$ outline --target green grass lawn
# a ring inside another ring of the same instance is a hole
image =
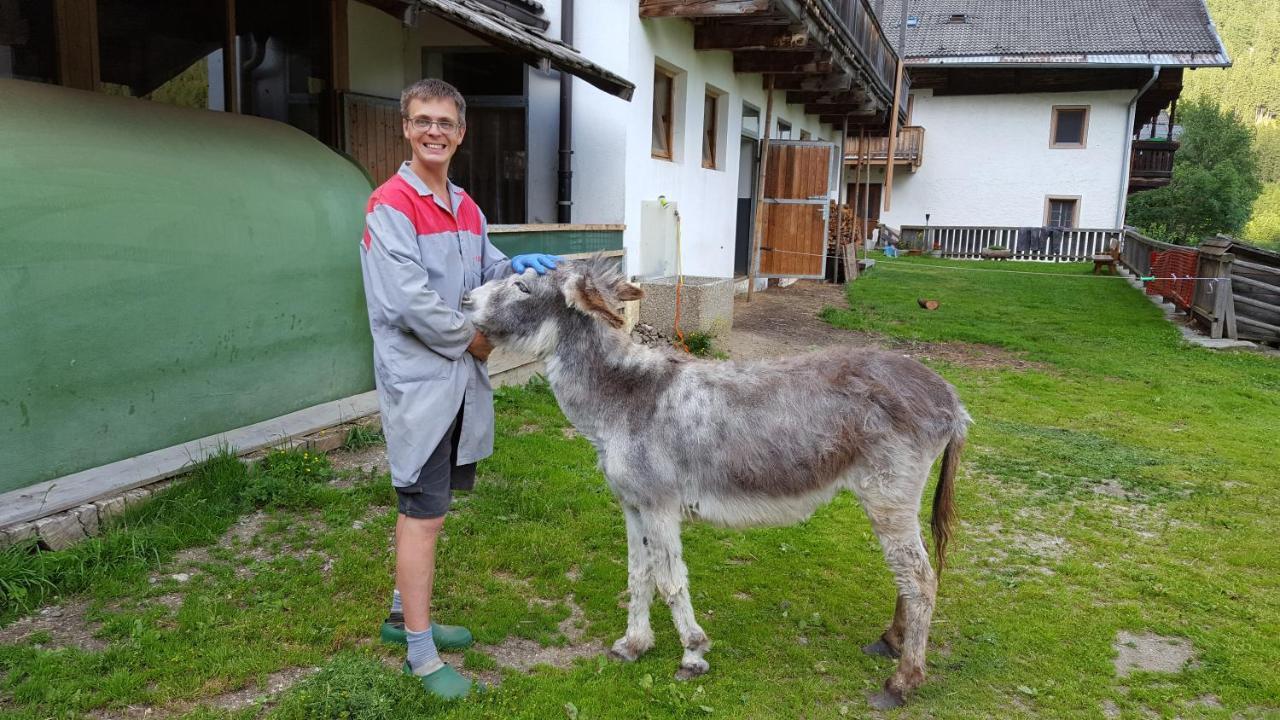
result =
[[[965,352],[939,353],[936,368],[958,387],[975,420],[956,489],[959,517],[931,636],[930,679],[907,707],[887,717],[1103,716],[1272,717],[1280,712],[1280,521],[1280,360],[1187,347],[1154,306],[1120,280],[1093,279],[1082,266],[926,261],[887,261],[849,287],[850,307],[825,311],[829,323],[894,340],[1001,347],[983,363],[964,363]],[[353,476],[334,488],[326,459],[281,452],[252,470],[229,457],[212,462],[93,541],[57,554],[0,553],[0,624],[48,603],[80,607],[94,634],[92,647],[77,650],[48,633],[0,647],[0,718],[140,717],[128,706],[152,706],[172,716],[306,718],[665,718],[674,717],[823,718],[870,715],[864,698],[890,674],[892,665],[858,650],[879,635],[893,610],[893,587],[868,523],[854,501],[844,495],[799,527],[733,532],[695,526],[685,532],[694,606],[713,643],[710,674],[685,684],[671,680],[681,653],[664,604],[655,602],[656,648],[634,665],[587,657],[566,670],[503,671],[498,690],[451,707],[427,701],[392,667],[398,654],[371,642],[391,591],[393,494],[385,477]],[[442,621],[467,622],[483,645],[523,637],[552,647],[570,644],[561,622],[576,615],[581,643],[610,642],[624,630],[625,544],[621,515],[597,470],[590,444],[571,433],[545,384],[498,392],[497,453],[481,466],[481,480],[446,522],[435,610]],[[1196,657],[1180,672],[1115,675],[1113,646],[1120,631],[1156,634],[1188,642]],[[270,675],[287,668],[319,668],[267,706],[232,711],[201,705],[240,688],[268,687]],[[470,651],[464,666],[494,674],[493,658]],[[942,302],[936,312],[921,311],[914,300],[928,296]]]

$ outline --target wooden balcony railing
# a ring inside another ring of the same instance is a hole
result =
[[[856,46],[867,59],[881,85],[892,96],[896,71],[897,56],[875,15],[869,0],[829,0],[828,4],[834,9],[837,16],[852,38]],[[902,92],[902,98],[905,103],[906,93]]]
[[[1159,140],[1134,140],[1132,144],[1129,191],[1132,192],[1166,186],[1171,181],[1175,154],[1180,145],[1177,141]]]
[[[845,150],[845,163],[850,166],[860,162],[874,165],[886,165],[888,156],[889,137],[884,136],[862,138],[856,137],[846,137]],[[910,166],[910,170],[914,172],[922,164],[924,144],[925,130],[922,126],[908,126],[900,128],[898,141],[894,151],[894,164],[905,164]]]

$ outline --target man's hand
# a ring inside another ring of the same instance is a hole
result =
[[[486,362],[494,347],[483,333],[477,331],[467,349],[467,351],[480,362]]]
[[[543,275],[549,270],[554,269],[563,259],[554,255],[535,253],[518,255],[511,258],[511,267],[514,273],[519,274],[530,268],[534,269],[539,275]]]

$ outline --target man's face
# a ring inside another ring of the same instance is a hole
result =
[[[403,132],[412,149],[414,159],[428,168],[447,168],[465,134],[465,128],[461,123],[456,105],[452,99],[436,98],[425,100],[415,98],[410,101],[408,108],[408,118],[403,120]],[[440,121],[452,125],[452,132],[447,132],[439,126]],[[417,126],[433,120],[425,130]]]

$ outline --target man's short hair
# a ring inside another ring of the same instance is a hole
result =
[[[448,99],[453,100],[456,106],[460,123],[465,124],[466,102],[462,95],[454,86],[440,79],[430,78],[420,80],[405,88],[401,94],[400,105],[402,117],[407,119],[409,105],[414,98],[424,101],[435,99]]]

